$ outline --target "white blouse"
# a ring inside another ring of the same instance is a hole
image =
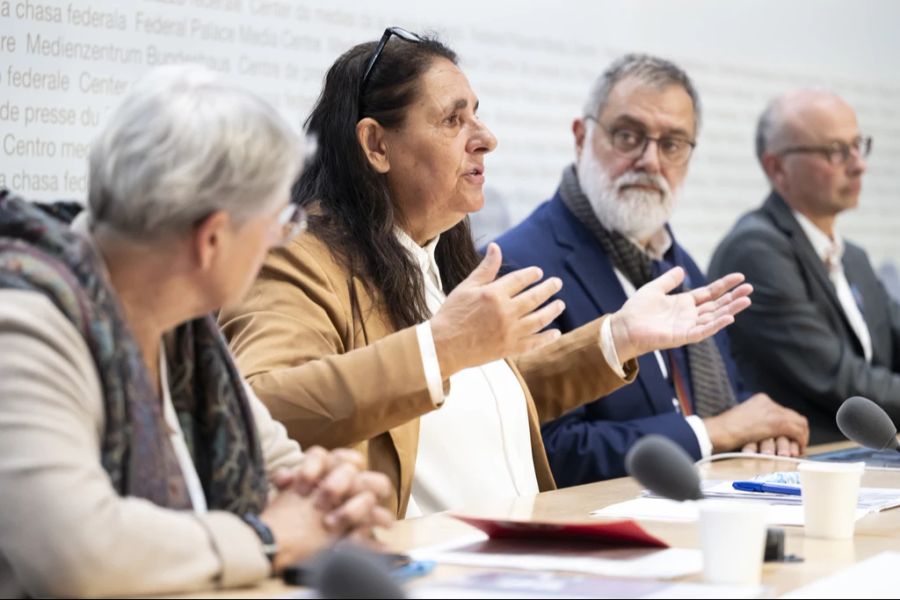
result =
[[[536,494],[539,490],[534,466],[525,394],[513,370],[503,359],[459,372],[450,377],[450,393],[445,398],[430,325],[427,321],[416,328],[432,399],[440,408],[420,418],[418,450],[411,497],[405,517],[413,517],[461,507],[487,498],[500,499]],[[418,263],[423,272],[428,309],[433,316],[445,300],[434,252],[438,239],[431,240],[423,249],[403,232],[398,230],[397,236]]]

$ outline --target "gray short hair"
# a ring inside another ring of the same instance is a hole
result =
[[[302,162],[302,140],[272,106],[254,94],[225,80],[204,66],[184,65],[155,68],[133,86],[92,145],[89,160],[88,210],[93,222],[105,224],[117,231],[142,238],[154,238],[188,230],[195,222],[216,211],[226,211],[239,223],[271,207],[273,194],[296,178]]]
[[[771,144],[776,132],[781,130],[782,124],[782,105],[781,98],[777,98],[770,101],[758,119],[755,136],[755,153],[761,165],[764,153],[767,151]]]
[[[815,87],[807,87],[791,90],[783,93],[770,101],[761,114],[757,122],[755,138],[755,146],[756,156],[762,165],[762,156],[776,146],[782,146],[792,141],[798,134],[796,121],[798,116],[798,110],[802,113],[802,109],[815,99],[825,96],[844,102],[842,98],[833,91],[825,88]]]
[[[650,55],[631,53],[616,59],[594,82],[584,108],[584,116],[598,117],[606,106],[610,92],[619,81],[631,77],[648,84],[663,87],[670,85],[679,85],[687,92],[693,104],[696,127],[699,131],[701,120],[701,106],[699,96],[691,80],[685,71],[670,61]]]

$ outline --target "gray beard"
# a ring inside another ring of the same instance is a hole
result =
[[[585,146],[577,164],[577,173],[580,186],[590,203],[598,219],[607,229],[618,232],[634,240],[646,240],[662,229],[669,220],[680,195],[680,188],[673,192],[664,177],[659,174],[651,174],[635,171],[628,171],[612,182],[589,146]],[[651,184],[662,190],[662,194],[655,191],[631,188],[622,190],[623,186],[636,183]]]

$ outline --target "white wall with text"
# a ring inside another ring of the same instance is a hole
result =
[[[699,88],[704,108],[704,125],[674,224],[677,236],[704,266],[713,248],[739,214],[759,204],[768,189],[753,156],[752,141],[756,117],[770,97],[801,84],[828,87],[839,92],[856,107],[863,130],[876,138],[859,209],[840,221],[847,236],[866,246],[876,264],[900,258],[900,139],[900,38],[895,31],[900,19],[900,3],[883,0],[844,2],[837,0],[731,0],[663,0],[438,2],[333,0],[0,0],[0,184],[35,199],[83,199],[86,187],[86,154],[97,127],[134,80],[154,65],[188,61],[205,63],[266,96],[300,126],[317,96],[324,72],[337,56],[355,43],[378,38],[388,24],[436,32],[457,51],[481,101],[481,114],[501,142],[487,162],[487,208],[481,231],[488,231],[488,221],[515,223],[553,193],[563,167],[573,159],[570,121],[577,115],[591,82],[610,60],[626,51],[648,51],[673,59],[687,69]]]

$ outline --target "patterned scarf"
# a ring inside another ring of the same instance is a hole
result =
[[[0,288],[36,291],[48,297],[81,334],[91,353],[103,388],[105,425],[99,458],[119,495],[141,497],[166,508],[190,510],[192,505],[183,476],[169,439],[160,398],[152,386],[135,339],[128,327],[101,260],[91,244],[54,217],[72,217],[71,211],[45,211],[0,189]],[[242,379],[211,316],[184,323],[172,332],[174,352],[167,352],[171,398],[211,510],[223,510],[239,514],[261,512],[266,502],[267,484],[262,453]]]
[[[652,265],[650,257],[639,247],[619,232],[607,230],[597,217],[587,197],[580,188],[574,164],[564,170],[560,191],[561,198],[569,209],[596,238],[614,266],[619,271],[638,289],[652,279]],[[714,416],[736,405],[735,394],[723,359],[713,338],[709,338],[700,342],[686,346],[695,412],[702,417]]]

